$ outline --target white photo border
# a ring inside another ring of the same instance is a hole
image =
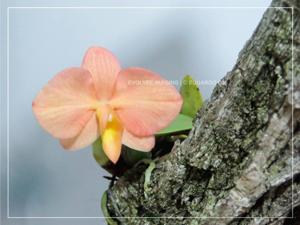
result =
[[[6,26],[6,48],[6,82],[7,88],[6,92],[7,96],[6,100],[7,114],[7,123],[6,132],[7,134],[6,139],[7,143],[6,150],[6,168],[7,172],[6,176],[7,180],[6,201],[7,219],[94,219],[119,218],[123,219],[130,218],[138,218],[145,219],[149,218],[158,219],[156,218],[165,219],[181,219],[185,218],[204,219],[220,219],[233,218],[240,219],[238,218],[255,219],[290,219],[294,218],[294,151],[294,147],[293,143],[294,137],[294,132],[292,129],[292,209],[291,216],[287,217],[96,217],[45,217],[32,216],[28,217],[10,216],[9,211],[10,201],[10,186],[9,177],[10,173],[9,168],[9,159],[10,161],[9,152],[9,86],[9,54],[9,33],[10,31],[9,26],[10,10],[15,9],[266,9],[285,9],[287,8],[292,10],[292,53],[292,87],[291,91],[293,96],[294,90],[294,37],[293,39],[294,31],[293,25],[294,23],[294,7],[216,7],[186,6],[119,6],[121,7],[113,6],[94,6],[82,6],[84,7],[77,6],[73,7],[69,6],[61,6],[63,7],[55,6],[44,7],[36,6],[29,7],[23,6],[25,7],[19,6],[21,7],[7,7],[6,14],[7,23]],[[294,99],[292,96],[292,125],[294,122]]]

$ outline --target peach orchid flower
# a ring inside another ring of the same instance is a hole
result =
[[[39,93],[33,102],[33,110],[35,115],[41,126],[53,136],[59,139],[62,146],[66,149],[75,150],[86,147],[94,142],[97,138],[101,136],[103,148],[104,152],[112,162],[116,163],[120,156],[122,144],[134,149],[142,151],[150,151],[153,147],[155,143],[154,133],[166,127],[178,114],[182,105],[182,98],[174,86],[157,74],[148,70],[141,68],[134,67],[125,69],[121,69],[120,65],[116,57],[106,49],[98,47],[92,47],[87,50],[81,67],[68,68],[57,74]]]

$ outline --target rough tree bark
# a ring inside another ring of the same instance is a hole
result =
[[[114,218],[121,224],[243,224],[297,224],[281,217],[291,216],[292,206],[296,215],[300,204],[300,64],[300,21],[300,0],[274,0],[271,7],[284,7],[267,9],[258,27],[239,55],[236,65],[215,88],[211,97],[198,114],[194,122],[194,127],[185,141],[181,143],[177,142],[170,153],[157,160],[149,181],[145,185],[145,170],[149,165],[139,164],[126,173],[108,192],[107,206],[111,216],[124,218]],[[292,187],[293,175],[295,183]]]

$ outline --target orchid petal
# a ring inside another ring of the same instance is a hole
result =
[[[79,134],[79,133],[85,126],[87,122],[91,119],[93,112],[91,109],[91,105],[96,101],[96,94],[91,75],[87,70],[80,68],[70,68],[64,70],[56,75],[39,93],[33,102],[32,105],[34,113],[42,127],[55,137],[62,139],[71,138]]]
[[[99,131],[97,118],[95,113],[94,113],[86,125],[77,136],[73,138],[65,139],[60,140],[61,145],[66,149],[69,150],[76,150],[87,147],[89,145],[93,143],[99,136]]]
[[[102,100],[106,100],[110,98],[113,92],[114,87],[117,76],[120,70],[121,70],[120,65],[116,57],[109,51],[103,48],[99,47],[90,47],[87,51],[83,60],[82,67],[88,70],[92,75],[97,93],[98,98]]]
[[[152,150],[155,144],[155,137],[153,136],[142,137],[138,137],[125,130],[123,134],[122,143],[127,146],[133,149],[141,151],[147,152]]]
[[[171,85],[168,81],[163,79],[159,75],[147,70],[140,68],[129,68],[120,72],[117,80],[117,84],[114,96],[113,97],[110,102],[111,105],[114,109],[121,120],[126,130],[136,136],[142,137],[145,136],[150,136],[168,125],[178,114],[182,105],[182,99],[175,87]]]

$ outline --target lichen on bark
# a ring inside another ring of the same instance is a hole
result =
[[[155,165],[147,176],[147,183],[145,187],[145,171],[149,165],[141,162],[123,175],[113,187],[108,190],[108,208],[111,216],[121,224],[275,224],[283,224],[285,220],[281,218],[290,215],[292,207],[296,208],[300,203],[300,75],[300,23],[299,0],[274,0],[271,8],[267,9],[258,27],[239,55],[236,65],[220,82],[215,88],[211,97],[197,115],[194,126],[186,140],[181,143],[176,142],[171,152],[155,161]]]

